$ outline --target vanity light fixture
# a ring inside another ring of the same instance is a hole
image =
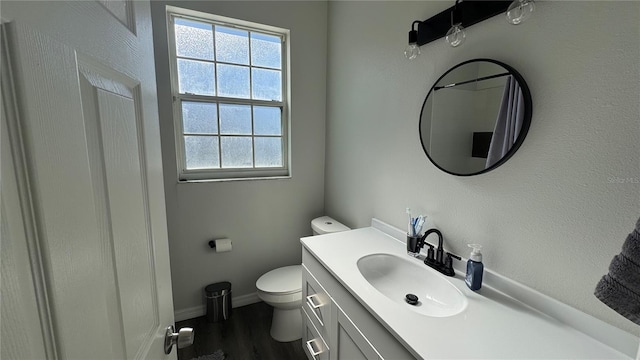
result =
[[[412,24],[409,34],[409,43],[404,52],[407,59],[415,59],[420,53],[419,47],[436,40],[445,37],[450,46],[458,46],[466,39],[465,29],[477,23],[506,12],[507,19],[513,24],[519,24],[527,19],[535,9],[534,0],[457,0],[453,6],[423,21],[416,20]]]

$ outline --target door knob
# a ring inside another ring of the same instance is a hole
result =
[[[166,327],[166,330],[164,348],[165,354],[169,354],[171,352],[173,345],[177,345],[178,349],[180,349],[192,345],[194,340],[194,332],[193,328],[186,327],[179,329],[178,333],[174,333],[175,329],[173,325]]]

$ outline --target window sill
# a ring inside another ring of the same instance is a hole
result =
[[[201,179],[179,180],[176,182],[179,184],[203,183],[233,182],[231,181],[248,181],[271,180],[288,180],[292,178],[291,174],[286,176],[281,176],[259,177],[232,178],[214,179]]]

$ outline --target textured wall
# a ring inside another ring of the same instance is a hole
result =
[[[235,1],[152,1],[152,9],[165,184],[174,302],[176,313],[203,305],[203,287],[210,283],[226,280],[232,283],[234,297],[255,294],[255,282],[260,275],[275,267],[301,263],[301,247],[298,238],[311,234],[310,222],[313,217],[322,215],[324,204],[324,147],[326,96],[326,61],[327,3],[312,1],[299,2]],[[179,184],[177,180],[166,37],[165,8],[166,4],[284,28],[291,30],[290,47],[291,95],[292,179],[279,180],[241,181]],[[208,239],[227,237],[233,240],[233,252],[214,254],[207,245]]]
[[[467,42],[455,50],[440,40],[422,47],[422,57],[409,63],[402,55],[411,21],[427,18],[450,6],[452,2],[382,2],[331,2],[329,6],[329,38],[325,199],[326,212],[351,227],[367,227],[372,216],[405,228],[405,206],[428,215],[445,236],[445,245],[452,251],[468,257],[467,242],[483,243],[485,266],[639,336],[640,329],[598,301],[593,295],[594,288],[640,215],[640,114],[638,102],[640,94],[639,47],[640,2],[537,2],[537,10],[530,20],[517,27],[509,25],[501,15],[469,28]],[[431,85],[448,68],[465,60],[483,57],[496,59],[515,67],[527,81],[533,96],[533,122],[523,146],[506,164],[487,174],[468,178],[446,175],[430,163],[422,151],[417,130],[421,105]]]

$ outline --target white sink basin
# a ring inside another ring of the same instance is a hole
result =
[[[403,307],[424,315],[435,317],[445,317],[457,314],[464,310],[467,305],[467,299],[456,287],[447,280],[445,276],[412,259],[406,259],[393,255],[380,253],[364,256],[358,260],[357,265],[360,272],[367,281],[377,290],[391,300],[396,302]],[[412,306],[404,300],[407,294],[415,294],[418,298],[418,303]]]

